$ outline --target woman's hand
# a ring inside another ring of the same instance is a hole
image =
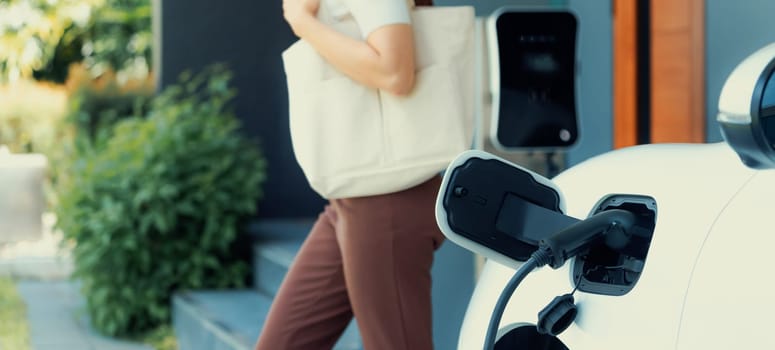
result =
[[[283,14],[285,19],[289,24],[296,35],[300,37],[303,30],[301,29],[308,21],[316,18],[320,4],[320,0],[283,0]]]

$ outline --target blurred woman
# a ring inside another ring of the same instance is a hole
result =
[[[331,349],[354,315],[366,350],[433,349],[431,310],[431,269],[434,253],[444,239],[436,224],[434,216],[435,200],[441,181],[439,176],[434,176],[418,186],[394,193],[363,197],[331,200],[320,215],[290,269],[274,301],[256,346],[256,350]],[[415,81],[415,50],[410,18],[413,2],[404,0],[324,0],[322,5],[347,9],[359,26],[364,40],[355,39],[338,32],[316,18],[322,0],[283,0],[284,17],[296,35],[307,42],[333,66],[356,82],[397,95],[406,95],[412,91]],[[417,6],[430,6],[430,0],[418,1]]]

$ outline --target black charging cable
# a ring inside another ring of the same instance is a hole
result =
[[[534,270],[547,264],[552,260],[550,251],[544,247],[535,251],[531,256],[515,273],[504,288],[497,301],[490,319],[485,338],[484,350],[493,350],[497,334],[497,330],[503,315],[507,303],[518,286],[527,275]]]
[[[539,242],[539,247],[530,257],[515,273],[504,288],[497,301],[490,319],[485,337],[484,350],[494,350],[498,327],[500,323],[507,304],[516,289],[528,274],[540,267],[550,265],[553,269],[557,269],[563,265],[565,261],[585,250],[594,243],[602,241],[609,245],[614,242],[618,245],[629,240],[629,232],[636,220],[635,214],[621,209],[610,209],[596,214],[582,221],[578,222]]]

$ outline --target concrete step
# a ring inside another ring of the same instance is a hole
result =
[[[249,350],[257,337],[261,325],[271,303],[271,299],[251,290],[217,292],[213,291],[187,292],[177,293],[173,298],[173,323],[180,350],[199,350],[212,349]]]
[[[189,292],[176,295],[173,302],[174,324],[181,350],[227,349],[234,350],[252,349],[272,300],[297,252],[313,223],[311,219],[285,219],[281,220],[267,220],[251,225],[248,231],[253,242],[254,289],[223,292]],[[458,332],[469,300],[473,291],[474,279],[474,260],[472,254],[447,241],[436,254],[432,273],[433,283],[433,327],[435,348],[440,349],[455,349],[457,342]],[[358,349],[361,343],[358,331],[353,321],[336,349]]]
[[[313,224],[312,219],[287,219],[285,220],[268,220],[251,225],[248,230],[253,246],[253,289],[222,291],[189,291],[176,294],[173,299],[173,322],[178,339],[180,350],[249,350],[253,348],[273,299],[290,265]],[[361,341],[354,320],[348,327],[334,349],[339,350],[361,350]]]
[[[452,349],[456,347],[458,333],[469,300],[472,295],[475,277],[474,270],[474,259],[471,253],[447,241],[436,253],[432,271],[433,293],[434,344],[437,349]],[[313,224],[312,218],[303,220],[286,220],[268,221],[253,225],[250,230],[255,242],[253,249],[254,287],[260,292],[269,296],[275,295],[290,265]]]
[[[255,344],[272,301],[270,297],[254,290],[233,290],[229,291],[209,291],[183,292],[176,294],[173,298],[173,323],[180,350],[251,350]],[[333,349],[338,350],[361,350],[360,339],[353,321]]]
[[[292,262],[302,243],[301,239],[284,241],[269,242],[255,245],[253,249],[253,274],[254,287],[258,290],[270,296],[275,296]]]
[[[296,254],[311,228],[314,222],[311,218],[296,220],[268,221],[256,224],[251,227],[251,234],[254,238],[252,261],[253,265],[253,282],[256,289],[265,294],[271,296],[275,295]]]

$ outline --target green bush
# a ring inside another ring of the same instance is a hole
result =
[[[144,117],[150,109],[155,90],[151,76],[120,83],[113,72],[107,72],[96,79],[92,78],[86,67],[82,65],[73,65],[70,70],[70,74],[67,84],[69,92],[66,121],[74,130],[75,136],[78,142],[85,142],[91,146],[110,137],[114,125],[122,119],[130,117]]]
[[[147,116],[123,119],[116,124],[110,138],[100,147],[85,150],[68,166],[69,176],[59,184],[58,226],[74,244],[75,277],[81,280],[89,314],[96,328],[107,335],[122,336],[137,334],[169,321],[170,296],[175,290],[240,286],[247,282],[248,264],[232,252],[242,221],[255,214],[265,174],[265,163],[257,145],[239,135],[239,123],[227,107],[235,92],[229,88],[230,74],[222,68],[214,68],[194,77],[185,77],[179,85],[169,87],[155,99]]]
[[[143,118],[148,114],[155,92],[152,76],[120,82],[113,72],[107,72],[96,79],[91,76],[86,65],[71,65],[67,82],[61,89],[66,92],[66,102],[63,109],[63,117],[57,119],[55,124],[51,124],[60,135],[57,139],[53,139],[55,147],[50,147],[49,152],[45,152],[49,160],[49,180],[53,186],[57,186],[57,182],[66,180],[71,173],[68,169],[73,158],[77,158],[93,149],[99,148],[101,144],[110,138],[117,122],[129,117]],[[51,202],[56,202],[56,193],[48,193]]]

